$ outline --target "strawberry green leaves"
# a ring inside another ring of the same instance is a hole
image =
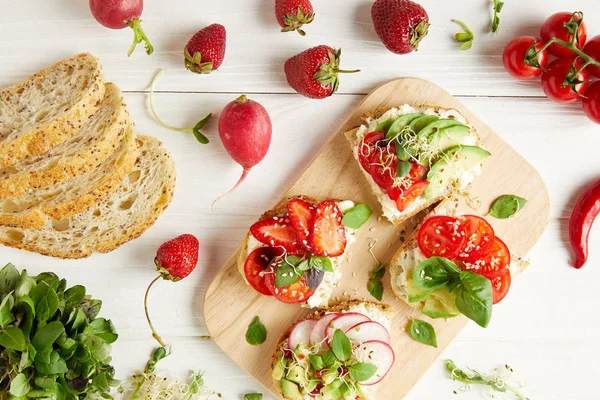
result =
[[[504,219],[509,218],[515,214],[525,206],[527,200],[521,197],[514,195],[502,195],[495,200],[492,204],[489,214],[494,217],[500,219]]]
[[[461,43],[460,50],[469,50],[472,46],[474,38],[474,34],[465,23],[459,20],[453,19],[452,18],[452,22],[457,24],[463,28],[464,32],[459,32],[455,34],[455,38],[457,42]]]
[[[246,334],[246,340],[248,344],[253,345],[259,345],[265,342],[267,335],[267,331],[265,327],[260,320],[259,316],[255,316],[253,320],[248,327]]]

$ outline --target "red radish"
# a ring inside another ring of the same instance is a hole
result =
[[[360,343],[376,340],[391,344],[390,334],[386,328],[380,324],[376,322],[372,321],[366,321],[358,324],[352,327],[345,332],[347,337],[352,341]]]
[[[313,328],[310,334],[310,344],[313,345],[318,344],[324,342],[326,337],[325,334],[325,329],[333,319],[342,314],[339,313],[331,313],[327,314],[319,319]]]
[[[134,32],[134,40],[128,52],[129,57],[135,49],[138,43],[145,42],[146,51],[148,55],[153,54],[153,47],[146,35],[141,26],[141,17],[143,9],[143,0],[89,0],[89,7],[95,19],[104,26],[113,29],[122,29],[126,27],[132,28]]]
[[[294,351],[300,345],[309,345],[309,340],[310,334],[313,328],[316,324],[317,320],[310,319],[312,320],[306,320],[296,323],[290,332],[288,339],[288,348]]]
[[[387,374],[393,365],[395,359],[395,355],[391,346],[381,341],[366,341],[354,349],[354,353],[358,361],[374,364],[377,368],[376,373],[368,380],[359,383],[363,386],[370,386],[379,383]]]
[[[370,321],[370,318],[364,315],[359,313],[350,312],[342,314],[335,318],[326,326],[325,331],[325,335],[330,343],[333,338],[334,334],[337,329],[339,329],[345,332],[352,327],[362,322]]]
[[[252,168],[264,159],[270,146],[272,133],[272,124],[267,110],[257,102],[242,95],[224,108],[220,116],[218,124],[219,135],[226,150],[233,159],[243,167],[243,172],[239,180],[232,189],[215,200],[213,204],[220,199],[236,190],[245,179]]]

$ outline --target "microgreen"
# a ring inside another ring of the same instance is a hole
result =
[[[459,20],[453,19],[451,21],[457,24],[463,28],[464,32],[459,32],[455,34],[455,38],[457,42],[461,43],[460,50],[469,50],[472,46],[474,38],[474,34],[465,23]]]
[[[244,395],[244,400],[262,400],[263,398],[263,394],[259,393],[249,393]]]
[[[499,28],[500,20],[499,15],[503,8],[504,4],[505,3],[499,0],[493,0],[493,13],[492,28],[492,32],[497,32]]]
[[[453,380],[464,383],[466,391],[472,384],[488,386],[494,392],[498,392],[502,393],[511,392],[520,400],[531,400],[524,395],[515,387],[507,383],[507,377],[485,375],[471,369],[464,371],[458,368],[452,360],[446,360],[445,365]],[[512,368],[505,364],[505,368],[507,372],[513,372]]]

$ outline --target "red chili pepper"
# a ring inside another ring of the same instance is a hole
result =
[[[578,269],[582,268],[587,260],[588,254],[588,239],[591,228],[595,219],[600,212],[600,180],[598,180],[587,189],[585,193],[581,196],[576,204],[571,216],[569,226],[569,233],[571,245],[576,257],[573,266]]]

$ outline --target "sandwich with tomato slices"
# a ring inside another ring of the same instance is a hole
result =
[[[394,256],[390,264],[391,286],[397,296],[413,307],[432,318],[450,318],[462,314],[473,320],[481,326],[486,327],[491,318],[493,304],[497,304],[505,298],[510,289],[512,277],[525,269],[528,263],[512,253],[487,220],[480,216],[458,212],[455,200],[446,200],[436,207],[422,222]]]
[[[343,400],[347,399],[358,400],[373,399],[372,389],[383,380],[395,362],[395,355],[391,345],[390,317],[388,313],[388,306],[369,302],[349,301],[337,305],[329,309],[317,311],[295,324],[282,335],[275,349],[272,362],[272,376],[275,386],[285,400]]]
[[[353,149],[354,155],[380,203],[382,208],[383,215],[395,225],[399,224],[421,211],[456,192],[465,191],[469,185],[481,171],[481,164],[491,154],[479,146],[479,138],[475,130],[457,110],[424,106],[416,107],[405,104],[398,107],[385,110],[376,110],[364,116],[364,122],[362,126],[345,134]]]
[[[285,303],[302,303],[309,307],[327,307],[333,290],[341,276],[340,267],[347,253],[347,249],[355,240],[354,236],[357,228],[365,222],[371,212],[365,204],[356,206],[352,201],[325,200],[320,202],[305,196],[297,196],[284,201],[274,209],[264,213],[256,223],[252,225],[246,237],[238,259],[238,268],[248,284],[256,291]],[[346,225],[342,222],[350,219],[345,216],[353,216],[351,223]],[[359,220],[362,214],[364,220]],[[368,213],[364,212],[366,206]]]

